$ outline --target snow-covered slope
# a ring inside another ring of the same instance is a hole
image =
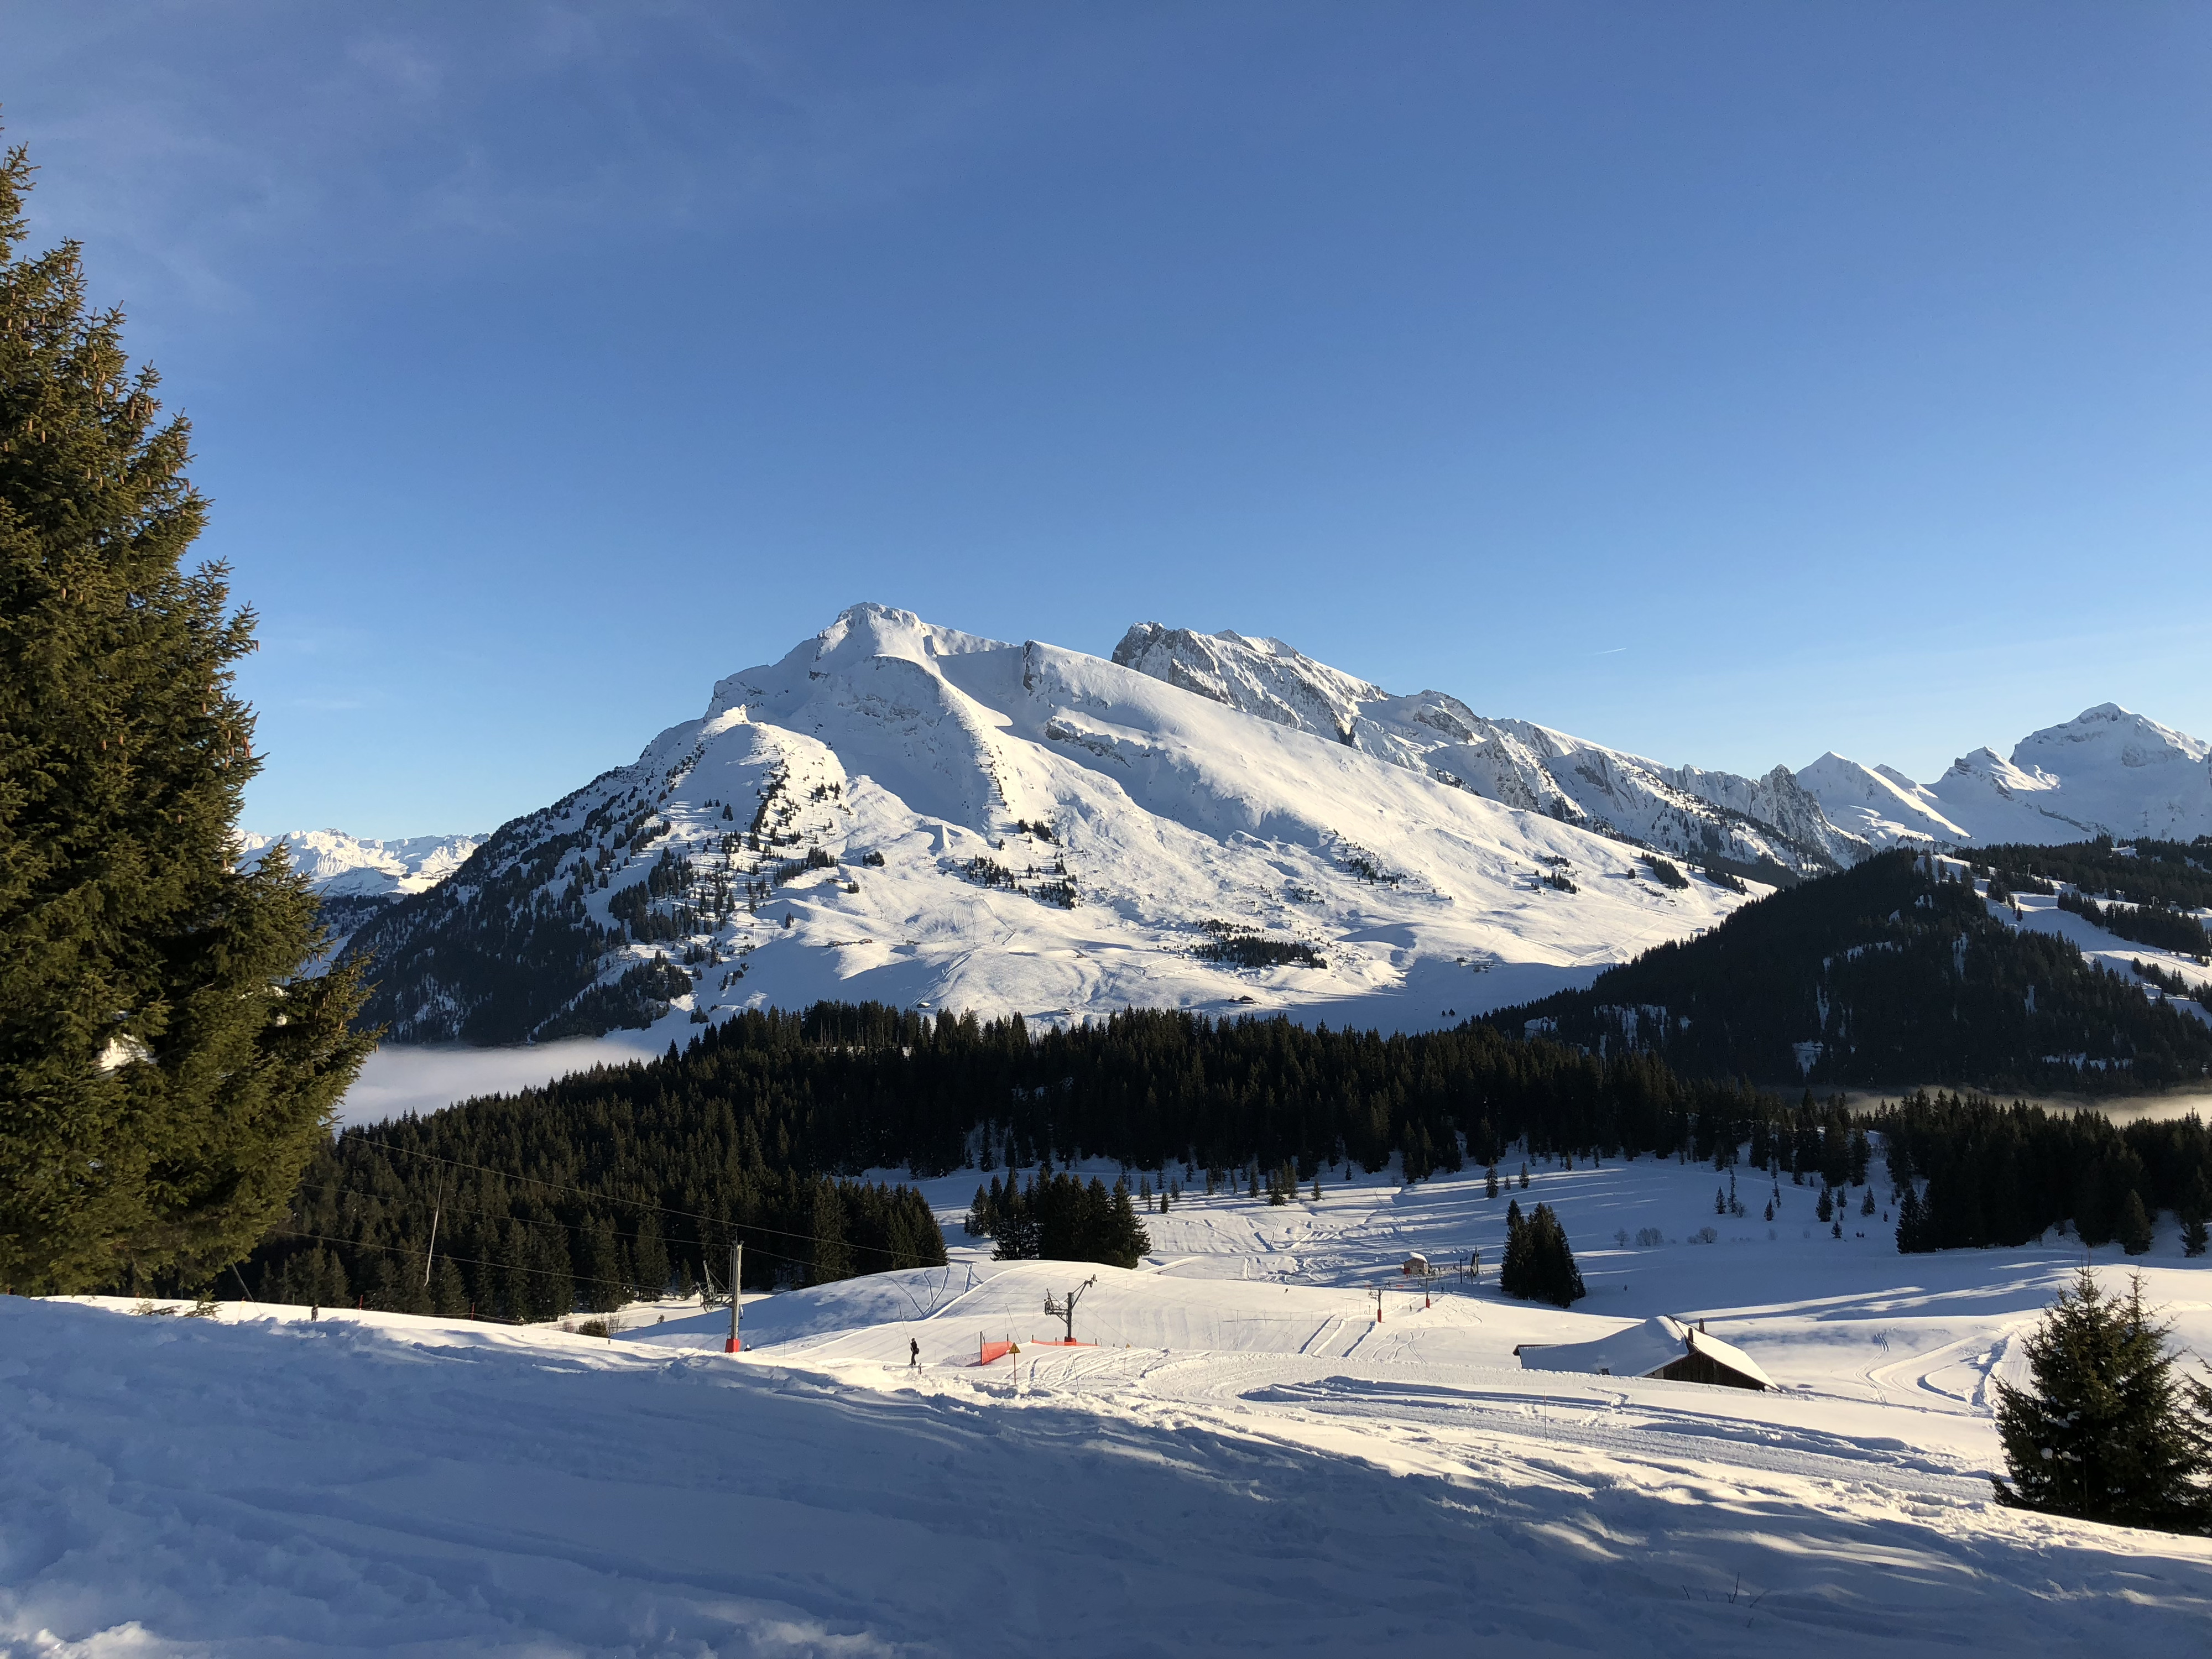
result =
[[[1494,1286],[1508,1194],[1486,1196],[1479,1170],[1405,1187],[1389,1175],[1338,1178],[1290,1204],[1193,1193],[1150,1224],[1155,1252],[1136,1272],[1055,1261],[995,1263],[957,1226],[975,1170],[931,1183],[953,1262],[746,1300],[744,1352],[722,1352],[727,1313],[684,1303],[632,1307],[614,1334],[225,1301],[210,1318],[133,1317],[131,1303],[0,1298],[0,1652],[28,1656],[738,1655],[1130,1654],[1691,1656],[2201,1653],[2212,1603],[2212,1541],[2000,1508],[1993,1384],[2025,1381],[2024,1340],[2085,1259],[2112,1292],[2141,1281],[2185,1351],[2212,1350],[2207,1269],[2165,1221],[2147,1257],[2063,1240],[1899,1258],[1887,1216],[1852,1218],[1843,1238],[1814,1222],[1815,1188],[1747,1184],[1747,1208],[1776,1203],[1775,1223],[1716,1216],[1713,1170],[1650,1159],[1554,1167],[1538,1158],[1517,1200],[1552,1205],[1573,1243],[1589,1292],[1571,1311],[1505,1299]],[[1524,1368],[1515,1348],[1600,1339],[1656,1314],[1705,1324],[1776,1379],[1768,1392]],[[1043,1299],[1086,1279],[1073,1349],[1044,1347]],[[1409,1251],[1451,1265],[1480,1249],[1483,1282],[1402,1278]],[[980,1366],[979,1342],[1011,1337],[1024,1349]]]
[[[1887,846],[1907,840],[1924,840],[1960,845],[1973,838],[1945,816],[1933,793],[1890,767],[1867,767],[1830,750],[1796,774],[1797,783],[1819,799],[1828,818],[1878,845]]]
[[[1671,892],[1650,879],[1635,848],[1583,827],[1590,813],[1501,798],[1434,775],[1449,760],[1472,770],[1483,744],[1572,743],[1533,726],[1442,746],[1433,766],[1409,757],[1418,732],[1440,737],[1449,699],[1368,699],[1371,689],[1298,659],[1279,680],[1238,688],[1251,709],[1152,672],[1034,641],[1013,645],[933,626],[907,612],[861,605],[783,659],[721,680],[702,717],[662,732],[635,763],[499,831],[459,877],[377,919],[356,943],[376,952],[382,989],[374,1012],[400,1041],[516,1042],[832,996],[1067,1020],[1136,1005],[1203,1009],[1302,1008],[1402,1028],[1433,1024],[1585,979],[1604,965],[1711,925],[1742,898],[1703,879]],[[1536,773],[1589,781],[1617,761],[1588,746]],[[1731,818],[1717,840],[1725,856],[1786,849]],[[1684,827],[1723,823],[1697,797],[1666,798]],[[1324,726],[1342,703],[1354,744]],[[1266,947],[1229,946],[1231,933],[1264,937]]]
[[[1753,866],[1771,863],[1796,874],[1819,873],[1855,862],[1870,849],[1864,841],[1839,831],[1785,766],[1758,779],[1689,767],[1671,768],[1525,721],[1481,717],[1456,698],[1431,690],[1399,697],[1315,660],[1279,641],[1223,632],[1207,636],[1148,622],[1132,628],[1112,654],[1114,661],[1261,719],[1320,736],[1507,805],[1628,836],[1678,855]]]
[[[453,873],[483,842],[483,836],[427,836],[386,841],[359,838],[335,830],[292,831],[280,836],[249,834],[241,836],[240,868],[254,866],[280,841],[286,844],[293,866],[305,873],[313,891],[328,896],[371,897],[422,892]]]
[[[1830,752],[1799,772],[1796,781],[1820,800],[1831,819],[1881,845],[1905,839],[1928,839],[1958,846],[1999,842],[2060,843],[2108,836],[2188,841],[2212,832],[2212,745],[2110,702],[2087,710],[2069,722],[2037,731],[2016,744],[2008,760],[1985,746],[1961,757],[1932,786],[1921,786],[1887,766],[1871,769]]]

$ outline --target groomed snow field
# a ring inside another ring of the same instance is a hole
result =
[[[1472,1172],[1413,1186],[1338,1171],[1287,1206],[1226,1194],[1148,1216],[1157,1251],[1139,1270],[994,1262],[958,1228],[975,1173],[929,1184],[953,1245],[953,1266],[749,1299],[743,1355],[720,1352],[727,1313],[673,1303],[628,1310],[617,1336],[228,1303],[215,1319],[137,1316],[122,1301],[0,1301],[0,1650],[9,1655],[1471,1654],[2204,1653],[2212,1620],[2212,1543],[2021,1515],[1992,1503],[1991,1379],[2018,1373],[2021,1340],[2082,1254],[2073,1243],[1900,1258],[1884,1218],[1848,1212],[1840,1241],[1813,1220],[1814,1189],[1783,1185],[1737,1177],[1747,1219],[1717,1213],[1711,1169],[1645,1161],[1534,1170],[1523,1199],[1559,1208],[1590,1288],[1571,1313],[1501,1299],[1492,1285],[1507,1204]],[[1704,1320],[1778,1381],[1772,1393],[1520,1370],[1516,1344],[1587,1340],[1659,1312]],[[2096,1253],[2109,1281],[2140,1265],[2181,1346],[2212,1353],[2206,1265],[2184,1260],[2170,1224],[2140,1262]],[[1481,1250],[1483,1282],[1443,1278],[1428,1300],[1398,1269],[1412,1249],[1445,1268]],[[1094,1273],[1067,1350],[1042,1303]],[[1024,1351],[979,1368],[978,1343],[1012,1338]]]

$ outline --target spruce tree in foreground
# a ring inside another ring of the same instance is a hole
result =
[[[352,970],[295,980],[320,942],[314,900],[280,854],[246,875],[231,869],[241,789],[255,771],[252,710],[232,694],[232,665],[252,648],[251,612],[231,613],[222,567],[179,564],[204,522],[205,504],[185,477],[189,432],[181,418],[160,422],[154,374],[128,365],[118,313],[88,312],[77,246],[20,258],[30,168],[20,148],[0,160],[0,1285],[19,1292],[81,1291],[125,1280],[192,1285],[244,1255],[280,1216],[371,1041],[348,1030],[361,994]]]
[[[2212,1445],[2205,1420],[2212,1402],[2204,1383],[2178,1379],[2164,1342],[2169,1328],[2156,1323],[2142,1304],[2140,1276],[2124,1300],[2105,1294],[2085,1266],[2025,1344],[2033,1382],[2025,1389],[1998,1382],[1997,1421],[2010,1479],[1995,1480],[1996,1498],[2005,1504],[2123,1525],[2202,1533],[2212,1521]]]

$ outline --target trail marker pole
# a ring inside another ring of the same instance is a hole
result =
[[[730,1354],[741,1352],[740,1328],[741,1309],[742,1255],[743,1247],[741,1240],[733,1240],[732,1244],[730,1277],[731,1311],[730,1331],[725,1351]]]
[[[1376,1300],[1376,1310],[1375,1323],[1379,1324],[1383,1322],[1382,1300],[1382,1286],[1378,1284],[1374,1290]]]

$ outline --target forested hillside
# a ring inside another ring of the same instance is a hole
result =
[[[1376,1170],[1397,1158],[1408,1177],[1499,1159],[1516,1143],[1525,1155],[1729,1157],[1744,1140],[1794,1169],[1832,1162],[1820,1119],[1732,1085],[1686,1083],[1650,1058],[1597,1058],[1553,1043],[1515,1042],[1485,1026],[1409,1037],[1148,1012],[1035,1035],[1021,1021],[925,1017],[874,1005],[820,1005],[802,1016],[754,1012],[729,1020],[656,1061],[581,1073],[542,1088],[341,1136],[309,1170],[290,1219],[246,1268],[255,1295],[293,1302],[366,1296],[380,1304],[545,1316],[572,1293],[587,1304],[720,1268],[732,1234],[745,1239],[748,1282],[824,1278],[942,1260],[942,1242],[917,1197],[851,1179],[867,1169],[988,1172],[1101,1156],[1155,1172],[1287,1168],[1300,1181],[1348,1158]],[[439,1217],[439,1264],[422,1284],[433,1219]]]
[[[2200,908],[2212,906],[2212,837],[2201,836],[2191,843],[2145,839],[2118,847],[2109,838],[2060,845],[1994,845],[1971,853],[1977,868],[1994,872],[2014,885],[2033,880],[2069,883],[2087,895],[2132,903]]]
[[[1539,1030],[1602,1054],[1651,1054],[1682,1073],[1798,1085],[1911,1086],[1922,1084],[1995,1090],[2130,1090],[2199,1079],[2212,1072],[2212,1028],[2189,1013],[2147,998],[2138,986],[2087,962],[2072,945],[2001,921],[1969,881],[1942,878],[1942,868],[1909,852],[1893,852],[1745,908],[1700,939],[1662,945],[1600,975],[1589,988],[1488,1016],[1502,1030]],[[2039,860],[2062,849],[2033,848]]]

